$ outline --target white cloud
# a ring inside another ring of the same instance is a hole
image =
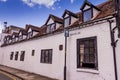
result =
[[[0,1],[5,2],[8,0],[0,0]]]
[[[74,1],[74,0],[70,0],[72,4]]]
[[[55,2],[59,1],[61,0],[22,0],[24,3],[31,7],[33,7],[35,5],[41,5],[39,6],[43,5],[47,7],[48,8],[49,8],[53,6]]]

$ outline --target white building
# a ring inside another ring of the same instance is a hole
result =
[[[32,25],[26,25],[25,29],[22,29],[18,32],[17,36],[13,32],[13,34],[5,37],[4,40],[4,44],[1,45],[0,52],[0,64],[29,72],[38,74],[49,77],[54,78],[61,80],[63,80],[64,76],[65,53],[65,45],[64,28],[69,29],[69,37],[67,37],[67,44],[66,49],[67,47],[66,58],[67,58],[66,63],[67,70],[66,74],[67,80],[120,80],[120,62],[119,64],[120,58],[120,48],[120,40],[117,35],[118,35],[118,31],[115,27],[116,25],[116,21],[114,15],[115,11],[114,10],[114,4],[112,0],[110,0],[99,5],[95,6],[91,3],[85,0],[81,8],[81,12],[77,13],[74,13],[70,11],[66,10],[63,14],[63,19],[57,17],[53,15],[50,15],[47,20],[45,24],[42,26],[40,28]]]

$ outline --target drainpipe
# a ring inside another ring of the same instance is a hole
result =
[[[118,40],[115,41],[115,34],[114,36],[115,30],[117,27],[114,27],[112,30],[112,24],[113,20],[108,20],[110,19],[106,20],[109,22],[110,30],[111,41],[111,45],[113,49],[113,54],[114,62],[114,66],[115,76],[115,80],[118,80],[117,67],[116,54],[116,45]]]

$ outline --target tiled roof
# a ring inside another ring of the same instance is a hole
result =
[[[114,12],[115,12],[114,9],[114,1],[112,0],[110,0],[108,1],[96,6],[99,10],[100,8],[100,11],[98,15],[93,19],[90,21],[98,20],[96,19],[104,18],[109,16],[113,16]],[[26,30],[30,29],[29,28],[30,26],[32,30],[39,31],[39,33],[33,37],[29,39],[31,39],[36,38],[42,36],[44,36],[52,33],[46,33],[46,28],[47,28],[46,24],[48,22],[49,18],[52,18],[54,21],[63,23],[63,21],[64,20],[53,15],[50,15],[46,23],[40,27],[41,28],[37,27],[36,27],[32,25],[26,25]],[[70,25],[70,28],[72,28],[84,23],[83,21],[82,23],[82,12],[79,12],[74,14],[80,17],[79,18],[77,21]],[[59,28],[52,32],[53,33],[54,33],[58,32],[63,31],[64,27],[63,28],[63,24],[59,27]],[[20,43],[18,42],[14,42],[16,43],[5,44],[1,46],[11,45],[10,44]],[[23,39],[25,40],[21,40],[20,42],[27,41],[27,39]],[[69,12],[70,14],[72,13],[70,12]]]
[[[60,18],[54,15],[50,14],[45,24],[46,25],[51,17],[54,21],[62,24],[63,23],[63,19]]]
[[[84,2],[80,9],[83,10],[83,8],[84,8],[86,4],[93,7],[98,10],[101,10],[95,6],[87,0],[84,0]]]
[[[11,39],[13,37],[11,35],[7,35],[5,38]]]
[[[62,17],[66,16],[64,15],[67,14],[77,18],[80,16],[66,9],[63,14]]]
[[[111,16],[115,13],[114,0],[110,0],[108,1],[103,3],[97,6],[101,11],[100,12],[96,18],[95,19],[103,18],[109,16]]]
[[[19,32],[19,33],[22,32],[22,35],[26,35],[27,33],[26,29],[21,29]]]
[[[14,32],[13,33],[12,35],[15,35],[15,37],[18,37],[18,33]]]
[[[26,28],[27,32],[30,27],[33,31],[35,31],[39,32],[40,30],[40,28],[36,26],[29,24],[30,25],[26,25]]]

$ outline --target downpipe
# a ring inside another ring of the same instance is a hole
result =
[[[110,31],[111,41],[111,45],[113,49],[113,54],[114,62],[114,66],[115,76],[115,80],[118,80],[117,67],[116,54],[116,47],[118,40],[115,41],[115,34],[114,36],[115,30],[117,27],[114,27],[112,30],[112,23],[115,21],[111,20],[108,19],[107,21],[109,22]]]

